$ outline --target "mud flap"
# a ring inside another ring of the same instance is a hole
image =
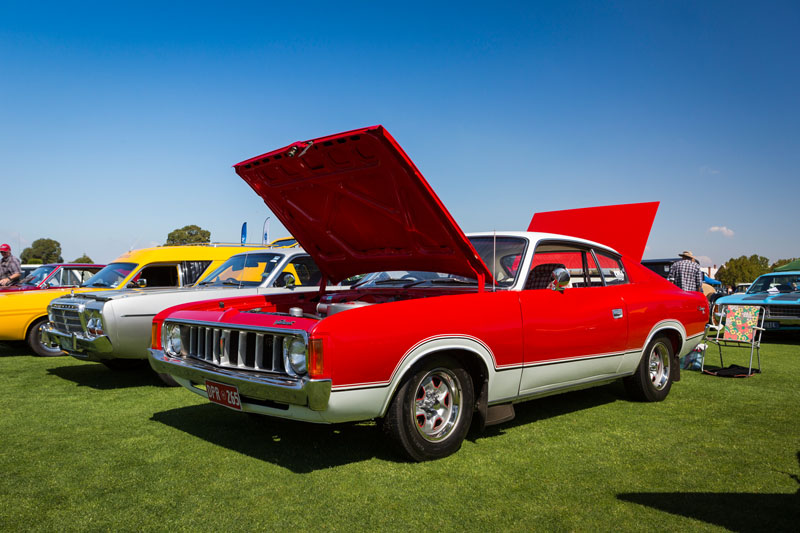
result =
[[[680,360],[677,355],[673,355],[670,367],[671,379],[672,382],[676,382],[680,381]]]

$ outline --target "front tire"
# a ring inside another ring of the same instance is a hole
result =
[[[42,337],[42,328],[48,321],[48,317],[42,317],[35,321],[30,328],[26,336],[26,342],[36,355],[44,357],[51,357],[60,356],[65,354],[57,343],[46,343]]]
[[[640,401],[655,402],[664,400],[670,391],[672,383],[672,375],[673,349],[672,344],[666,336],[657,336],[649,343],[635,373],[631,376],[624,378],[624,385],[629,395]]]
[[[454,358],[441,356],[429,359],[412,371],[395,394],[382,424],[383,430],[401,452],[416,461],[439,459],[450,455],[459,449],[469,429],[474,409],[474,386],[469,374]]]

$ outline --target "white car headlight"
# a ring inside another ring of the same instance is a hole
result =
[[[290,341],[287,339],[284,343],[284,365],[287,370],[295,371],[294,372],[299,375],[304,375],[307,371],[307,352],[306,343],[301,338],[295,338]]]
[[[164,349],[166,353],[173,356],[177,356],[181,355],[182,344],[181,337],[180,326],[176,324],[168,324],[165,326],[164,339]]]

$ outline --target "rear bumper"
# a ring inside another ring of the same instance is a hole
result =
[[[75,357],[82,360],[87,360],[98,361],[111,358],[110,355],[113,351],[113,347],[109,338],[105,336],[91,337],[87,337],[80,333],[67,333],[56,330],[52,325],[48,323],[42,329],[42,334],[45,340],[54,343],[58,343],[62,350]]]
[[[317,412],[327,409],[331,391],[331,381],[278,375],[271,375],[218,367],[199,360],[170,357],[160,350],[150,349],[150,364],[156,372],[169,374],[176,378],[182,379],[192,383],[200,384],[210,380],[236,386],[244,404],[249,399],[269,401],[304,407]]]

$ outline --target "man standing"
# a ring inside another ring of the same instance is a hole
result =
[[[0,286],[5,286],[18,284],[21,279],[21,270],[19,260],[11,254],[11,247],[7,244],[2,244],[0,247],[0,254],[2,254],[2,258],[0,261]]]
[[[702,292],[703,279],[703,275],[698,263],[691,251],[685,251],[678,255],[683,258],[671,265],[668,276],[668,280],[672,282],[682,289],[688,291],[693,291]]]

